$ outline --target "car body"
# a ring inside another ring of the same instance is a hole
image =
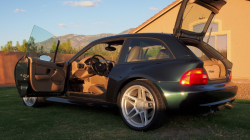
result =
[[[27,50],[32,50],[17,62],[15,70],[15,77],[16,85],[20,95],[27,106],[37,106],[45,99],[49,97],[59,97],[73,101],[72,98],[76,98],[79,100],[92,100],[117,104],[120,108],[121,115],[125,123],[131,128],[135,130],[149,130],[159,127],[165,119],[167,110],[172,109],[183,109],[199,107],[203,107],[214,109],[221,105],[228,104],[234,101],[238,87],[231,81],[232,73],[232,63],[217,51],[207,44],[203,39],[215,14],[217,14],[222,6],[226,4],[226,1],[222,0],[211,1],[207,0],[183,0],[174,29],[174,34],[158,33],[143,33],[118,35],[99,39],[92,42],[77,53],[67,61],[57,62],[60,41],[53,36],[37,27],[34,27]],[[182,29],[182,27],[187,27],[185,19],[191,20],[190,16],[195,16],[208,13],[207,22],[201,30],[197,32]],[[54,45],[54,50],[39,52],[37,46],[42,46],[50,43]],[[50,37],[42,39],[36,38],[36,30],[39,30]],[[192,52],[193,48],[200,50],[202,52],[200,56]],[[112,59],[106,54],[114,54],[118,57],[109,61],[105,59]],[[204,11],[192,11],[193,7],[195,9],[204,8]],[[113,46],[120,46],[119,50]],[[105,56],[98,55],[99,52]]]

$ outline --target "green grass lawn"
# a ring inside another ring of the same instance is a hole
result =
[[[20,140],[25,139],[72,139],[250,139],[250,100],[235,100],[235,108],[231,110],[227,109],[217,112],[212,116],[203,116],[202,114],[184,115],[169,115],[168,119],[162,127],[153,131],[145,132],[139,132],[129,129],[123,122],[117,109],[86,106],[72,105],[57,103],[50,103],[47,107],[39,108],[25,107],[17,92],[16,88],[8,87],[10,88],[0,88],[0,139],[5,140],[12,139],[16,139]]]

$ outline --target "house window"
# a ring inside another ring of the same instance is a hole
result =
[[[211,23],[207,31],[207,33],[203,40],[203,41],[207,43],[213,47],[217,50],[218,50],[226,59],[228,55],[227,54],[228,37],[227,34],[223,33],[222,34],[219,30],[218,23]],[[201,28],[199,27],[203,27],[205,26],[204,24],[206,23],[203,23],[193,26],[193,30],[196,31],[197,31]],[[211,31],[210,39],[209,37],[210,32]],[[209,38],[209,40],[207,39]]]
[[[202,24],[195,25],[193,28],[194,32],[202,32],[204,28],[206,23],[202,23]],[[211,32],[210,31],[212,28],[212,32],[218,32],[218,23],[211,23],[207,31],[207,32]]]

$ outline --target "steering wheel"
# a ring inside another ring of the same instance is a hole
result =
[[[107,75],[109,71],[109,66],[106,59],[102,56],[100,55],[93,55],[90,60],[90,65],[91,67],[98,75],[103,76]],[[103,63],[99,61],[94,63],[93,62],[94,59],[97,58],[99,60],[97,57],[99,57],[103,59],[104,61]]]

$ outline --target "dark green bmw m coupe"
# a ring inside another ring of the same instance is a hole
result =
[[[203,41],[205,35],[213,30],[212,23],[215,16],[226,2],[226,0],[183,0],[176,22],[174,29],[173,34],[157,33],[142,33],[118,35],[99,39],[92,42],[74,55],[66,54],[64,50],[60,47],[60,43],[59,39],[41,28],[34,26],[28,45],[26,54],[17,62],[15,70],[15,76],[16,86],[25,105],[32,107],[37,107],[43,104],[46,100],[51,101],[57,98],[69,102],[89,100],[114,104],[118,106],[123,120],[129,127],[135,130],[149,130],[154,129],[162,125],[168,114],[168,110],[175,109],[201,108],[214,110],[224,105],[231,107],[238,88],[231,80],[232,76],[232,63],[228,60],[219,52]],[[206,22],[193,30],[193,25],[200,16]]]

